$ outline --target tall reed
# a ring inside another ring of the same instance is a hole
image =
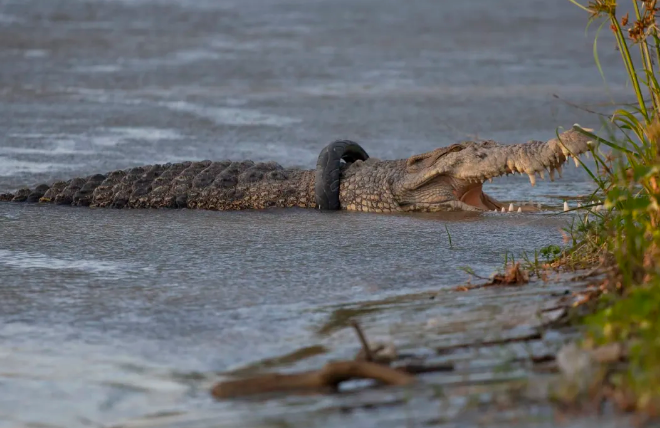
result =
[[[623,407],[660,415],[660,145],[660,85],[658,81],[658,68],[660,64],[660,39],[658,35],[658,0],[626,0],[626,7],[631,2],[633,16],[618,13],[619,7],[624,7],[624,0],[591,0],[585,5],[575,0],[568,0],[589,13],[589,22],[602,21],[594,42],[594,57],[599,70],[603,74],[596,48],[599,32],[606,24],[614,35],[635,101],[614,111],[607,125],[614,130],[607,138],[583,131],[601,144],[593,151],[596,169],[586,169],[605,197],[606,213],[595,213],[600,220],[582,228],[573,248],[612,260],[616,273],[608,280],[600,310],[587,319],[587,342],[598,345],[615,342],[626,344],[629,348],[630,363],[627,369],[614,376],[612,381],[619,397],[625,398]]]

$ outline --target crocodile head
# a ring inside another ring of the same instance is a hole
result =
[[[553,182],[556,172],[561,176],[562,165],[571,157],[578,163],[577,156],[588,151],[592,143],[591,139],[577,130],[577,125],[548,142],[532,141],[522,144],[504,145],[491,141],[474,142],[470,141],[457,144],[412,157],[406,160],[406,170],[403,179],[393,186],[393,192],[399,206],[405,211],[435,211],[449,208],[471,210],[501,210],[502,204],[482,191],[484,181],[500,176],[517,173],[528,175],[532,186],[535,186],[537,174],[543,180],[546,172]]]

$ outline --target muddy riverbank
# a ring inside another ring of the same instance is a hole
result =
[[[354,423],[364,426],[506,426],[547,427],[560,425],[569,427],[626,426],[632,420],[606,406],[602,413],[562,405],[563,384],[557,359],[558,352],[569,342],[577,338],[580,332],[569,320],[571,309],[589,283],[573,275],[558,274],[548,282],[536,281],[525,285],[476,288],[466,291],[462,288],[405,295],[384,299],[323,307],[315,310],[325,315],[325,322],[317,326],[313,342],[308,346],[277,357],[251,363],[220,374],[217,379],[227,380],[244,379],[269,373],[299,373],[319,368],[327,361],[350,360],[361,346],[356,338],[353,346],[347,345],[352,335],[351,324],[359,320],[370,342],[384,344],[394,367],[412,367],[418,372],[416,384],[407,387],[375,386],[370,380],[343,382],[337,393],[313,394],[279,393],[236,398],[219,399],[217,406],[195,414],[154,415],[130,422],[125,426],[205,426],[219,423],[223,426],[339,426]],[[215,377],[206,377],[203,382],[209,386]]]

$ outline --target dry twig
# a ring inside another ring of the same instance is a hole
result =
[[[365,361],[370,362],[374,361],[373,355],[371,351],[370,347],[362,330],[358,323],[352,320],[351,325],[355,330],[361,343]]]

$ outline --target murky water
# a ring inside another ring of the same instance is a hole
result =
[[[600,58],[611,81],[610,95],[604,92],[583,30],[585,17],[568,2],[489,0],[464,2],[356,0],[194,1],[156,0],[0,0],[0,192],[48,181],[141,164],[198,159],[275,160],[287,166],[312,167],[321,146],[338,137],[358,140],[373,157],[400,158],[472,137],[514,142],[553,137],[557,126],[598,126],[597,118],[567,106],[552,95],[591,105],[624,98],[617,54],[604,37]],[[259,212],[123,211],[1,204],[0,217],[0,428],[32,425],[64,427],[117,424],[151,415],[186,415],[181,426],[238,426],[249,416],[254,427],[277,415],[297,426],[311,426],[311,422],[277,404],[237,407],[212,402],[207,393],[213,374],[321,342],[330,352],[300,367],[317,366],[328,358],[346,357],[355,344],[351,334],[317,335],[336,305],[452,286],[468,278],[458,267],[467,265],[486,276],[501,264],[504,251],[519,253],[562,241],[558,229],[567,223],[564,216],[510,214],[378,215],[286,210]],[[494,197],[507,201],[533,201],[559,208],[563,198],[589,194],[592,189],[584,172],[570,168],[560,183],[541,182],[533,189],[525,177],[502,178],[485,187]],[[401,413],[352,414],[343,416],[356,426],[399,426]],[[339,404],[325,398],[296,404],[298,409],[327,409]],[[478,295],[462,297],[461,313],[471,313],[481,304]],[[347,422],[332,413],[314,422],[327,427]],[[447,317],[455,312],[436,304],[433,314]],[[378,320],[380,327],[401,321],[394,316]]]

